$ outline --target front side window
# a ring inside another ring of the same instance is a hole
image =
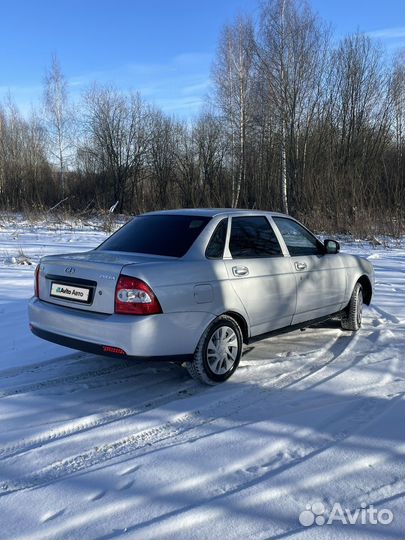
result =
[[[291,256],[312,255],[318,255],[322,253],[321,243],[308,231],[298,223],[288,218],[272,217],[279,230],[287,246],[289,252]]]
[[[225,245],[227,230],[228,219],[226,217],[218,224],[210,240],[206,250],[206,257],[212,259],[222,259],[223,257]]]
[[[172,215],[157,214],[139,216],[135,218],[120,229],[97,248],[101,250],[117,251],[175,257],[182,257],[190,248],[210,220],[211,218],[206,216],[180,215]]]
[[[281,256],[282,252],[280,246],[269,222],[264,216],[253,216],[251,217],[236,217],[232,218],[232,226],[229,247],[231,254],[234,259],[249,258],[261,258],[277,256]]]

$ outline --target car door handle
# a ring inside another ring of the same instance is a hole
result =
[[[247,267],[243,266],[234,266],[232,269],[234,275],[237,276],[244,276],[249,274],[249,270]]]
[[[307,268],[307,264],[303,262],[295,262],[295,266],[296,270],[300,270],[298,271],[305,270]]]

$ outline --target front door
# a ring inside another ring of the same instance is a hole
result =
[[[346,273],[342,259],[339,254],[326,254],[323,246],[316,237],[296,221],[285,217],[272,217],[282,236],[289,251],[297,282],[297,306],[292,325],[332,314],[340,310],[344,301],[346,286]]]

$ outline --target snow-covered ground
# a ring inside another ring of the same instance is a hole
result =
[[[210,389],[193,382],[182,367],[161,363],[134,363],[77,352],[39,340],[28,331],[26,304],[32,292],[34,266],[40,255],[92,248],[107,236],[91,227],[50,227],[0,221],[0,538],[37,539],[153,539],[283,539],[375,539],[404,538],[404,424],[405,248],[373,248],[362,242],[346,243],[344,250],[368,257],[376,268],[376,290],[372,306],[366,310],[362,330],[355,335],[341,331],[336,321],[270,339],[248,346],[239,369],[228,383]],[[33,265],[15,264],[25,256],[33,260]]]

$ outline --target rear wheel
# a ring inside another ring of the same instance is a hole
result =
[[[211,385],[214,385],[226,381],[234,372],[239,365],[243,345],[242,334],[239,326],[233,318],[223,315],[214,320],[212,324],[208,327],[201,337],[195,352],[193,361],[186,364],[187,370],[192,377],[200,382]]]
[[[342,314],[341,325],[344,330],[357,331],[361,326],[362,321],[363,299],[363,293],[362,286],[358,281],[353,290],[352,295],[350,301],[348,305]]]

